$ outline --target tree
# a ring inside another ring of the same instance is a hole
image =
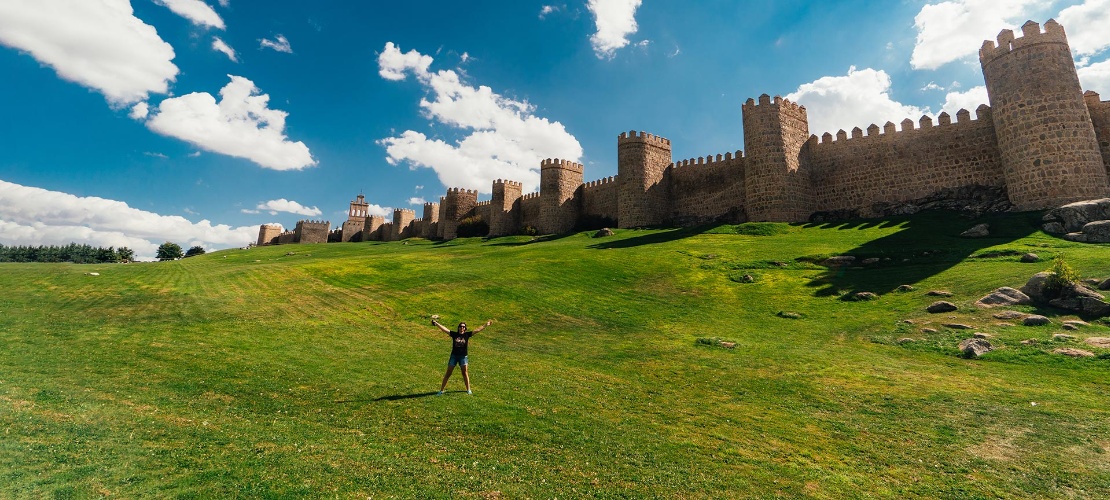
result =
[[[198,245],[199,246],[194,246],[188,249],[184,255],[185,258],[192,257],[192,256],[201,255],[206,253],[206,251],[203,247]]]
[[[183,257],[183,253],[180,245],[170,242],[165,242],[158,247],[156,256],[160,261],[175,260]]]
[[[134,257],[134,251],[127,247],[120,247],[117,252],[118,261],[126,263],[133,261]]]

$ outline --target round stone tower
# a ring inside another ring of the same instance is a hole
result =
[[[986,40],[979,53],[990,102],[1010,200],[1020,210],[1035,210],[1057,206],[1076,201],[1110,196],[1110,188],[1089,111],[1084,101],[1071,53],[1063,28],[1055,20],[1048,20],[1043,34],[1039,25],[1031,21],[1022,26],[1022,38],[1016,38],[1011,30],[1004,30],[997,36],[997,43]]]
[[[541,172],[540,195],[541,199],[539,229],[540,233],[551,234],[559,234],[572,231],[577,223],[578,214],[576,193],[583,183],[583,165],[566,160],[556,159],[549,159],[541,161]]]
[[[642,227],[663,224],[669,213],[669,199],[666,192],[664,181],[666,170],[672,163],[671,156],[671,144],[668,139],[643,132],[630,131],[626,134],[622,133],[618,138],[618,227],[623,228]]]

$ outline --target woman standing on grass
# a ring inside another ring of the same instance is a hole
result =
[[[468,331],[465,323],[459,323],[457,332],[453,332],[438,322],[434,318],[431,323],[445,333],[451,336],[453,343],[451,354],[448,363],[448,367],[441,384],[441,387],[437,394],[442,395],[449,379],[456,365],[460,365],[463,376],[467,394],[472,394],[467,366],[468,364],[468,342],[471,336],[483,330],[492,324],[492,320],[488,320],[486,324],[473,331]]]

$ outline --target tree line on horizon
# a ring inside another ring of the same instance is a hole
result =
[[[115,263],[123,263],[132,262],[135,257],[134,251],[127,247],[121,247],[117,249],[113,247],[96,247],[86,244],[71,243],[63,246],[50,245],[32,246],[6,246],[0,243],[0,262],[25,263],[35,262],[42,263],[57,263],[68,262],[80,264]],[[159,246],[156,257],[163,261],[195,256],[207,253],[202,246],[194,246],[184,253],[177,243],[166,242]]]

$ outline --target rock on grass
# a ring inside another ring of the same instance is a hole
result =
[[[994,349],[990,342],[984,339],[976,338],[971,338],[960,341],[959,348],[964,356],[969,358],[978,357]]]
[[[950,302],[944,301],[936,301],[928,306],[926,310],[930,313],[939,313],[950,312],[958,310],[958,307]]]

